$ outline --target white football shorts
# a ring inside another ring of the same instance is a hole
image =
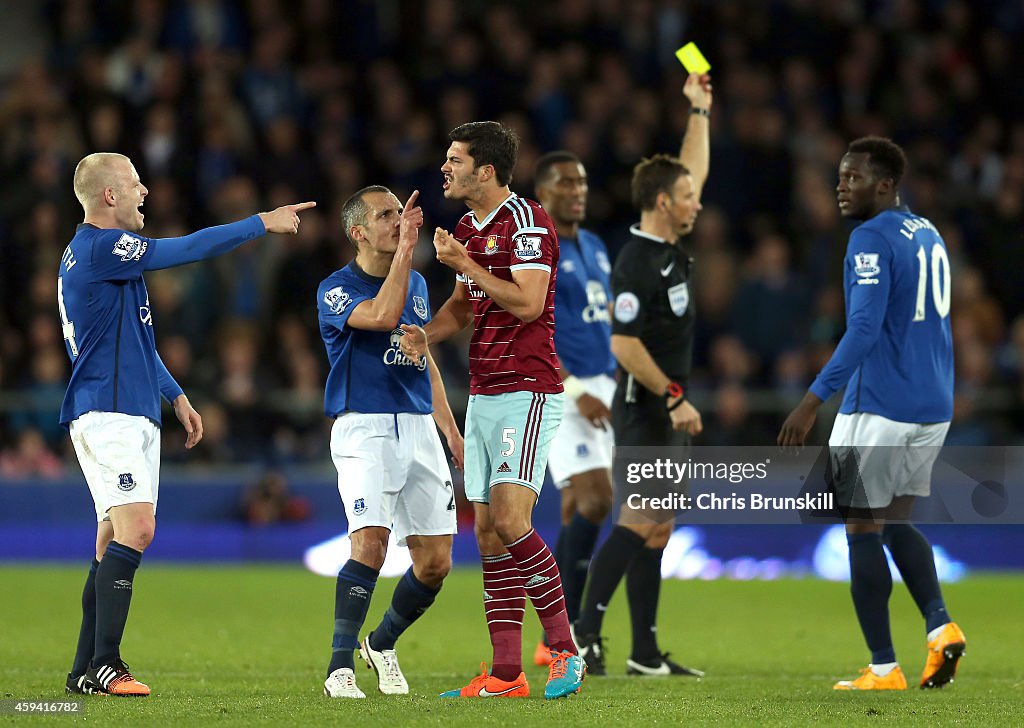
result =
[[[428,536],[453,534],[457,532],[455,498],[450,469],[431,415],[407,413],[391,414],[347,412],[339,416],[332,427],[331,454],[338,473],[338,486],[349,523],[349,533],[371,525],[393,530],[399,546],[405,546],[407,536]]]
[[[932,468],[939,454],[949,428],[949,422],[923,424],[894,421],[872,413],[837,414],[829,441],[830,455],[833,465],[840,473],[852,496],[852,501],[842,504],[860,508],[884,508],[897,496],[930,496]]]
[[[614,434],[609,420],[605,430],[595,427],[580,414],[575,402],[567,400],[562,420],[551,446],[548,458],[548,466],[553,481],[559,490],[568,486],[570,477],[596,469],[610,469],[613,461]],[[610,410],[616,387],[615,379],[607,374],[579,378],[587,393],[599,398]]]
[[[133,503],[152,503],[155,515],[159,488],[160,429],[153,421],[145,417],[113,412],[90,411],[81,415],[70,423],[70,436],[80,464],[93,498],[98,521],[109,520],[108,511],[111,507]]]

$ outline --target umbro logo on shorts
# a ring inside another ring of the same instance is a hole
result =
[[[114,584],[114,589],[125,590],[132,590],[132,582],[128,580],[115,580],[113,586]]]
[[[512,473],[511,469],[507,462],[504,462],[498,467],[497,472],[500,473]]]
[[[123,473],[119,475],[118,488],[123,491],[131,491],[136,485],[132,473]]]

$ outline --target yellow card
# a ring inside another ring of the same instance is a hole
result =
[[[709,63],[699,50],[694,42],[690,42],[685,45],[676,51],[676,56],[689,73],[703,74],[708,72],[711,67]]]

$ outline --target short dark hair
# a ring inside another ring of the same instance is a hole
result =
[[[868,164],[873,174],[878,178],[891,178],[898,185],[906,167],[906,157],[903,149],[889,138],[870,136],[857,139],[850,143],[847,154],[868,154]]]
[[[673,186],[679,177],[691,174],[688,169],[679,158],[664,154],[658,154],[642,160],[634,167],[631,185],[632,201],[635,208],[641,212],[654,209],[658,194],[662,192],[670,194]]]
[[[519,144],[518,135],[511,129],[495,121],[467,122],[456,127],[449,132],[449,141],[468,143],[468,153],[474,160],[474,169],[482,165],[493,165],[496,178],[499,185],[506,186],[511,182],[513,169],[517,160]]]
[[[391,190],[381,185],[371,185],[361,189],[354,193],[344,202],[341,212],[341,221],[346,236],[353,245],[358,248],[358,243],[352,237],[350,232],[352,227],[366,224],[366,218],[369,208],[364,199],[365,195],[372,193],[386,193],[391,194]]]
[[[553,167],[557,164],[566,163],[571,163],[582,164],[580,158],[575,154],[567,150],[556,150],[545,154],[536,162],[534,177],[534,184],[539,185],[545,183],[552,172]]]

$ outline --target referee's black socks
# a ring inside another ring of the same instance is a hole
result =
[[[95,579],[96,609],[95,617],[96,623],[95,647],[92,663],[95,668],[110,664],[120,657],[119,648],[124,631],[132,596],[134,576],[142,558],[143,553],[115,541],[110,541],[96,571]]]
[[[656,619],[660,593],[661,579],[661,563],[664,549],[643,547],[626,569],[626,587],[632,627],[632,660],[643,662],[661,657],[656,636]]]
[[[644,546],[645,540],[642,536],[623,526],[615,526],[593,558],[590,569],[589,582],[580,614],[575,626],[577,636],[600,634],[602,626],[604,613],[629,564]]]

